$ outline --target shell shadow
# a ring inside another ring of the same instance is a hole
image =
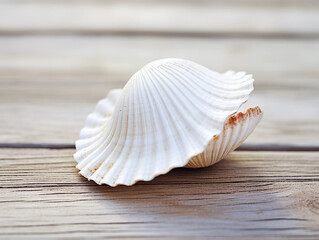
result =
[[[161,214],[179,216],[218,217],[218,215],[223,217],[228,214],[236,215],[239,208],[252,214],[258,214],[259,204],[271,204],[271,207],[279,207],[280,203],[277,200],[276,193],[272,192],[272,183],[268,183],[257,181],[258,177],[259,167],[255,167],[248,161],[237,161],[234,159],[226,159],[208,168],[194,169],[181,168],[175,169],[165,175],[162,175],[149,182],[140,182],[132,186],[119,186],[114,188],[107,186],[98,186],[93,183],[88,186],[101,200],[101,204],[108,208],[111,202],[132,213],[147,214]],[[250,201],[256,205],[249,205]],[[250,211],[255,209],[257,211]]]

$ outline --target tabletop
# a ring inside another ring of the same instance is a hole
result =
[[[0,0],[0,202],[0,239],[75,239],[96,238],[125,239],[241,239],[319,239],[319,15],[319,2],[314,0],[193,0],[151,1],[75,0]],[[219,72],[230,70],[251,72],[255,79],[255,89],[247,104],[252,106],[259,105],[264,111],[264,118],[250,137],[239,148],[217,164],[203,169],[176,169],[149,182],[140,182],[132,187],[120,186],[115,188],[100,186],[78,175],[73,157],[75,142],[87,116],[94,108],[97,101],[105,97],[110,89],[123,87],[132,74],[150,61],[169,57],[187,58]]]

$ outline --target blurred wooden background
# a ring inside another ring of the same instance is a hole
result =
[[[121,187],[113,189],[106,186],[98,186],[78,176],[72,156],[72,148],[87,115],[92,111],[97,101],[105,96],[110,89],[124,86],[131,75],[148,62],[161,58],[174,57],[190,59],[216,71],[223,72],[230,69],[252,73],[255,79],[255,90],[247,104],[261,106],[265,113],[262,122],[245,143],[266,147],[272,146],[280,150],[281,145],[300,146],[297,150],[319,149],[319,0],[174,0],[170,1],[148,0],[127,1],[97,0],[0,0],[0,160],[2,164],[0,172],[0,238],[15,238],[72,237],[175,238],[214,237],[271,238],[319,239],[319,152],[235,152],[216,166],[202,170],[177,169],[148,183],[141,183],[131,188]],[[42,148],[71,148],[51,150]]]

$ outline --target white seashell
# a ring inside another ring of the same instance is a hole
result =
[[[88,116],[85,126],[81,131],[80,138],[76,143],[77,151],[74,156],[81,175],[100,184],[115,186],[120,184],[131,185],[141,180],[148,181],[158,175],[163,174],[177,167],[201,167],[208,166],[222,159],[229,152],[238,146],[253,130],[262,117],[260,109],[256,108],[238,116],[238,123],[232,127],[227,127],[232,116],[247,99],[253,88],[253,77],[242,72],[237,73],[229,72],[222,74],[210,70],[191,61],[179,59],[162,59],[148,64],[132,76],[124,88],[111,91],[106,99],[99,102],[94,112]]]

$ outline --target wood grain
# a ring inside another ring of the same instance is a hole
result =
[[[96,102],[106,96],[106,93],[112,88],[122,87],[125,83],[120,81],[116,82],[100,81],[99,78],[89,77],[81,77],[85,80],[77,82],[66,78],[65,82],[33,82],[31,81],[21,82],[17,84],[8,82],[1,87],[0,93],[2,118],[0,118],[0,127],[1,131],[0,142],[7,143],[50,143],[73,144],[78,137],[80,130],[84,125],[85,118],[94,108]],[[245,142],[252,143],[288,143],[298,145],[318,145],[319,141],[317,137],[319,133],[318,117],[319,117],[318,109],[315,107],[319,105],[318,90],[307,90],[263,89],[256,88],[247,105],[261,105],[265,113],[263,120],[252,135]],[[299,100],[295,101],[297,92]]]
[[[317,66],[319,47],[319,40],[287,40],[215,38],[177,38],[155,37],[95,37],[91,36],[73,37],[54,36],[50,37],[31,37],[0,37],[0,76],[23,76],[29,72],[34,80],[39,80],[42,74],[66,74],[78,77],[78,75],[117,75],[121,77],[122,81],[126,81],[132,74],[147,63],[160,58],[176,57],[189,59],[221,72],[231,69],[238,71],[246,71],[254,74],[258,84],[273,84],[290,88],[296,86],[311,87],[315,86],[319,87],[318,77],[319,73]],[[40,81],[46,81],[43,77]]]
[[[68,0],[1,0],[0,6],[0,239],[233,239],[319,239],[319,154],[317,150],[319,145],[319,67],[319,2],[315,0],[175,0],[169,1],[147,0]],[[176,169],[149,182],[141,182],[131,187],[118,187],[98,186],[78,175],[72,155],[75,149],[53,150],[38,148],[57,146],[72,147],[88,113],[92,111],[97,101],[105,96],[110,89],[122,87],[131,75],[149,61],[166,57],[187,58],[220,72],[232,69],[238,71],[244,70],[255,75],[255,90],[247,106],[261,105],[265,113],[261,123],[247,141],[251,151],[235,151],[217,165],[202,169]],[[255,152],[254,147],[264,145],[283,150],[296,145],[313,152]],[[31,147],[36,149],[8,149],[4,146]]]
[[[212,167],[201,169],[177,169],[150,182],[142,182],[132,187],[117,187],[99,186],[78,175],[72,158],[73,150],[22,150],[2,149],[0,153],[1,168],[0,173],[0,229],[0,238],[7,239],[28,238],[32,239],[55,238],[103,238],[108,237],[138,239],[142,238],[153,239],[185,239],[221,237],[225,239],[236,237],[243,239],[268,238],[279,239],[285,238],[300,239],[317,239],[319,235],[319,186],[319,153],[301,152],[297,153],[279,152],[234,152],[226,159]]]
[[[266,1],[244,0],[236,1],[232,0],[224,1],[215,0],[185,1],[176,0],[172,1],[148,1],[142,0],[132,1],[128,0],[114,1],[102,1],[74,0],[70,1],[48,0],[30,0],[24,1],[2,0],[0,4],[0,34],[85,34],[101,34],[126,35],[135,34],[144,35],[150,34],[161,35],[189,35],[200,34],[204,35],[217,34],[263,36],[287,36],[311,36],[318,37],[319,31],[319,2],[312,0],[288,0]]]
[[[231,69],[253,73],[255,78],[255,89],[247,105],[260,105],[265,113],[264,118],[253,134],[247,141],[251,143],[275,143],[301,145],[319,145],[319,139],[315,136],[319,135],[319,98],[319,71],[317,64],[319,49],[319,41],[292,40],[288,42],[280,40],[222,39],[197,39],[187,38],[179,39],[134,37],[130,38],[112,37],[24,37],[20,38],[0,38],[0,109],[3,116],[0,120],[0,143],[44,143],[73,144],[77,137],[86,117],[93,109],[97,101],[105,96],[110,89],[124,86],[125,83],[134,72],[148,62],[156,59],[170,56],[190,59],[221,72]]]

